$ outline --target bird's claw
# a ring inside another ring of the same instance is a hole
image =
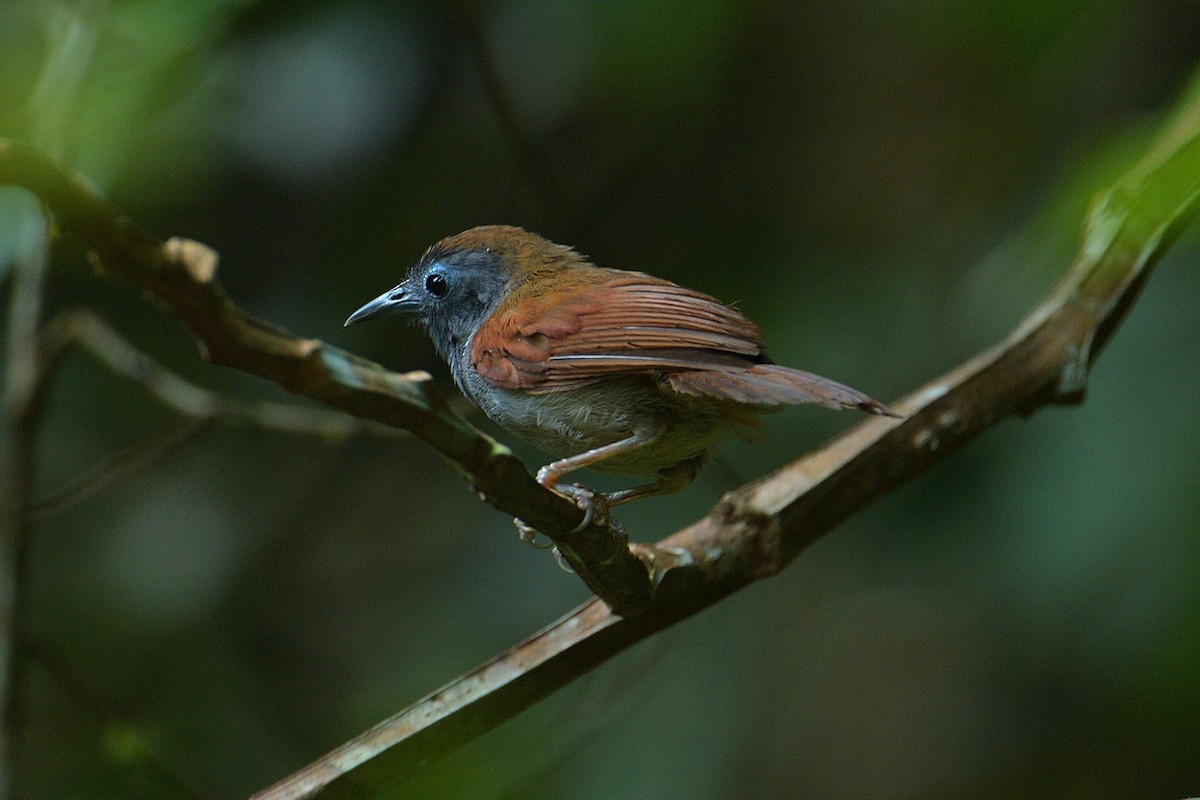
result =
[[[562,571],[569,574],[576,574],[574,570],[567,561],[558,547],[553,547],[552,553],[559,568]]]
[[[578,484],[567,484],[554,487],[555,492],[570,499],[580,508],[584,511],[584,518],[568,533],[573,534],[581,532],[590,526],[598,519],[607,523],[607,498],[603,495]]]
[[[567,562],[560,549],[551,542],[542,543],[538,540],[539,532],[519,518],[514,518],[513,521],[521,541],[536,549],[550,549],[558,567],[563,571],[569,574],[575,574],[575,572]]]
[[[513,518],[513,523],[517,530],[519,539],[524,543],[536,549],[547,549],[555,547],[552,542],[542,543],[539,539],[539,532],[533,527],[529,525],[519,518]]]
[[[597,523],[610,526],[623,531],[624,527],[608,515],[609,502],[606,495],[593,491],[579,484],[559,484],[549,488],[574,502],[584,513],[583,519],[566,535],[576,534]],[[554,547],[552,543],[542,544],[539,540],[539,531],[519,518],[514,518],[513,522],[521,541],[539,549],[548,549]],[[539,473],[539,479],[543,476]]]

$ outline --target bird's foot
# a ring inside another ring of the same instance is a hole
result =
[[[576,534],[597,523],[614,527],[620,530],[624,530],[623,526],[609,515],[609,501],[606,495],[596,492],[578,484],[557,484],[546,487],[573,501],[584,513],[583,519],[567,535]],[[539,549],[548,549],[555,546],[549,542],[543,544],[539,539],[539,531],[519,518],[514,518],[513,522],[521,541]]]
[[[578,484],[566,484],[553,487],[553,491],[570,499],[584,512],[584,517],[576,527],[571,530],[570,534],[579,533],[598,521],[602,524],[608,524],[608,501],[606,496]]]

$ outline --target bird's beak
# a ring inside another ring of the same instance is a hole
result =
[[[353,313],[345,322],[345,326],[372,319],[377,319],[417,310],[418,304],[413,291],[406,281],[367,303]]]

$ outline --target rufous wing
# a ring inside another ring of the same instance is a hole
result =
[[[760,360],[760,330],[736,310],[710,297],[645,274],[594,269],[590,273],[597,282],[521,298],[520,294],[483,324],[472,342],[471,361],[479,373],[493,385],[545,392],[580,385],[602,378],[625,373],[702,369],[712,365],[741,366]]]
[[[673,389],[684,394],[713,397],[753,405],[816,403],[832,407],[851,407],[882,414],[887,410],[864,394],[817,375],[772,364],[762,354],[760,330],[735,309],[711,297],[645,274],[593,269],[590,284],[522,297],[519,293],[481,326],[472,343],[471,360],[476,370],[493,385],[537,393],[577,387],[606,377],[639,373],[663,373]]]

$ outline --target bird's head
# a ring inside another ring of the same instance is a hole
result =
[[[482,323],[490,317],[502,303],[530,281],[554,283],[563,268],[588,265],[575,251],[517,227],[493,225],[477,227],[444,239],[429,248],[401,283],[362,306],[346,320],[345,325],[405,313],[411,314],[427,331],[440,355],[449,362],[453,353],[472,338]]]

